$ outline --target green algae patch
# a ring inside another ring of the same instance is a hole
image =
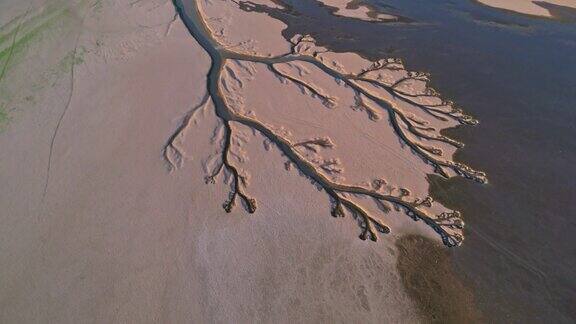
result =
[[[8,115],[5,109],[4,105],[0,106],[0,131],[1,131],[6,123],[7,123],[8,119]]]
[[[61,59],[57,66],[57,67],[56,71],[59,72],[63,73],[69,71],[73,66],[78,65],[84,63],[84,55],[87,51],[83,48],[78,48],[77,50],[68,52],[68,54]]]
[[[84,62],[84,55],[86,51],[82,48],[75,49],[78,34],[81,30],[80,11],[88,9],[83,3],[72,5],[65,1],[57,1],[42,7],[32,8],[12,19],[0,27],[0,133],[6,127],[7,123],[23,109],[33,108],[46,97],[50,95],[50,88],[55,86],[68,87],[68,82],[62,83],[63,77],[67,76],[73,66]]]
[[[2,68],[0,71],[0,82],[3,81],[9,68],[11,63],[11,59],[15,56],[21,55],[26,47],[27,43],[29,43],[37,35],[38,31],[35,31],[35,33],[28,33],[21,38],[14,42],[11,46],[6,48],[0,52],[0,62],[2,62]]]
[[[30,16],[26,14],[14,19],[0,28],[2,33],[0,36],[0,82],[2,82],[7,73],[9,68],[19,63],[24,55],[29,45],[42,39],[42,35],[53,30],[57,23],[62,22],[71,16],[69,7],[62,7],[54,6],[42,10],[35,16]]]

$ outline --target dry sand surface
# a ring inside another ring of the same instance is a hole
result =
[[[4,323],[20,323],[287,322],[419,322],[421,317],[397,270],[397,237],[414,233],[438,242],[459,244],[463,233],[458,215],[427,199],[427,174],[437,172],[450,176],[463,175],[484,182],[483,174],[451,161],[457,143],[440,135],[441,129],[474,122],[428,87],[428,75],[406,71],[401,61],[392,59],[370,62],[353,53],[333,53],[316,45],[310,36],[298,36],[289,43],[279,34],[285,26],[267,15],[239,10],[233,1],[199,0],[202,16],[220,47],[251,57],[252,61],[227,59],[219,81],[223,99],[238,120],[218,118],[214,103],[207,99],[206,79],[211,58],[191,36],[169,1],[33,1],[29,4],[1,4],[2,40],[0,103],[6,117],[0,133],[0,321]],[[240,202],[227,214],[221,206],[235,192],[235,188],[258,202],[254,214],[248,214]],[[297,160],[311,167],[305,172],[268,136],[244,121],[252,120],[289,145]],[[391,229],[391,234],[377,233],[378,243],[358,239],[359,234],[376,234],[380,222]],[[286,54],[305,60],[265,63],[256,59]],[[331,184],[354,187],[366,194],[343,190],[331,198],[327,193]],[[342,203],[346,218],[332,218],[329,212]],[[222,166],[225,155],[239,176]],[[260,0],[259,5],[278,6],[277,2]],[[310,171],[327,182],[311,181]],[[216,174],[213,184],[206,184],[205,178]]]
[[[198,0],[198,4],[206,24],[210,30],[213,37],[223,46],[227,48],[232,48],[236,51],[242,53],[263,56],[275,56],[287,53],[290,49],[290,44],[286,42],[281,33],[286,26],[283,22],[264,15],[244,11],[238,9],[238,4],[233,1],[227,0]],[[275,8],[279,8],[278,4],[272,1],[262,0],[257,0],[249,2],[258,5],[265,5]]]
[[[547,0],[543,1],[529,0],[476,0],[479,2],[486,5],[497,8],[504,9],[524,14],[553,18],[551,11],[538,3],[545,3],[567,7],[576,8],[576,0]]]
[[[397,19],[397,17],[392,15],[378,12],[371,6],[358,0],[321,0],[319,1],[328,6],[333,7],[337,9],[334,14],[339,16],[359,19],[367,21],[392,21]]]

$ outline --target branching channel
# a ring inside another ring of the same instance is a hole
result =
[[[175,4],[181,17],[192,35],[211,56],[212,64],[207,80],[208,93],[199,106],[188,113],[180,126],[169,139],[164,149],[164,157],[172,169],[177,168],[182,161],[182,152],[178,145],[179,139],[185,131],[198,107],[205,107],[210,100],[214,105],[216,114],[221,120],[225,131],[222,151],[216,169],[206,177],[206,183],[213,183],[218,175],[225,172],[232,177],[231,192],[223,207],[229,213],[240,200],[249,213],[254,213],[257,208],[256,200],[245,193],[246,182],[244,177],[229,159],[233,138],[232,122],[238,123],[257,131],[278,148],[298,170],[323,189],[332,201],[332,216],[341,217],[348,213],[357,220],[361,229],[360,238],[376,241],[379,233],[390,233],[389,227],[370,213],[354,199],[360,197],[369,198],[381,205],[385,204],[400,210],[413,219],[423,221],[438,233],[447,246],[457,246],[463,241],[462,230],[464,224],[457,211],[435,214],[430,211],[433,202],[431,197],[413,198],[406,189],[386,192],[378,186],[370,188],[339,183],[329,178],[301,153],[302,147],[315,152],[320,148],[329,148],[334,145],[329,138],[319,138],[293,143],[285,136],[255,118],[236,112],[228,106],[220,88],[223,68],[228,60],[246,61],[266,65],[271,73],[294,84],[310,93],[328,107],[333,107],[334,99],[313,85],[282,71],[277,65],[289,63],[305,63],[313,65],[328,75],[342,82],[355,92],[357,107],[368,112],[370,119],[375,120],[379,118],[378,112],[388,114],[391,125],[399,139],[428,164],[432,165],[436,173],[445,177],[459,175],[484,184],[487,180],[484,173],[442,156],[442,150],[425,144],[434,142],[458,148],[464,144],[440,134],[434,127],[404,111],[401,105],[409,105],[440,121],[451,120],[463,125],[473,125],[477,123],[473,118],[464,114],[450,101],[441,99],[440,95],[428,86],[428,74],[408,72],[399,59],[384,59],[374,63],[363,71],[355,74],[345,73],[325,63],[320,56],[327,51],[322,48],[316,48],[312,38],[305,36],[294,39],[292,53],[273,58],[237,53],[218,45],[205,24],[195,2],[191,1],[184,6],[179,0],[174,0]],[[244,1],[237,1],[238,6],[248,7],[257,5]],[[386,96],[379,95],[377,91],[386,92]],[[367,100],[375,104],[368,106]]]

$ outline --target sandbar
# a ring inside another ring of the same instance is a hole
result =
[[[550,4],[572,8],[576,8],[576,0],[548,0],[544,1],[526,0],[476,0],[485,5],[496,8],[503,9],[529,15],[551,18],[555,17],[546,7],[540,4]]]

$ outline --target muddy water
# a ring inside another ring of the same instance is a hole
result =
[[[371,58],[395,56],[405,59],[411,69],[431,72],[435,87],[481,121],[478,127],[452,130],[449,134],[467,143],[467,147],[458,153],[458,159],[474,167],[488,172],[491,184],[483,186],[460,179],[445,181],[431,176],[433,195],[447,205],[463,212],[468,224],[467,239],[464,246],[450,251],[455,269],[475,290],[477,304],[490,319],[499,322],[573,322],[576,317],[576,211],[573,200],[576,195],[576,142],[576,25],[569,22],[532,18],[487,8],[470,1],[422,0],[374,0],[369,2],[387,13],[395,13],[413,20],[410,24],[378,24],[331,16],[330,10],[311,1],[294,1],[291,12],[270,11],[271,15],[286,22],[289,26],[284,35],[288,38],[297,33],[310,33],[322,44],[339,51],[358,51]]]
[[[269,14],[285,22],[290,26],[283,32],[288,39],[295,34],[311,34],[323,45],[338,51],[356,51],[374,59],[389,56],[402,57],[411,69],[431,72],[435,87],[482,122],[479,126],[450,130],[450,135],[467,143],[467,147],[458,153],[457,159],[488,173],[491,184],[482,186],[459,178],[447,181],[431,176],[433,196],[448,206],[462,211],[468,223],[465,245],[449,250],[455,272],[474,289],[476,304],[491,322],[539,322],[546,320],[556,323],[576,321],[576,248],[576,208],[572,201],[576,194],[575,178],[576,146],[576,25],[571,22],[532,18],[491,9],[466,0],[369,0],[370,4],[388,13],[400,15],[411,23],[379,24],[333,16],[329,9],[313,1],[289,0],[292,7],[289,11],[267,10]]]

